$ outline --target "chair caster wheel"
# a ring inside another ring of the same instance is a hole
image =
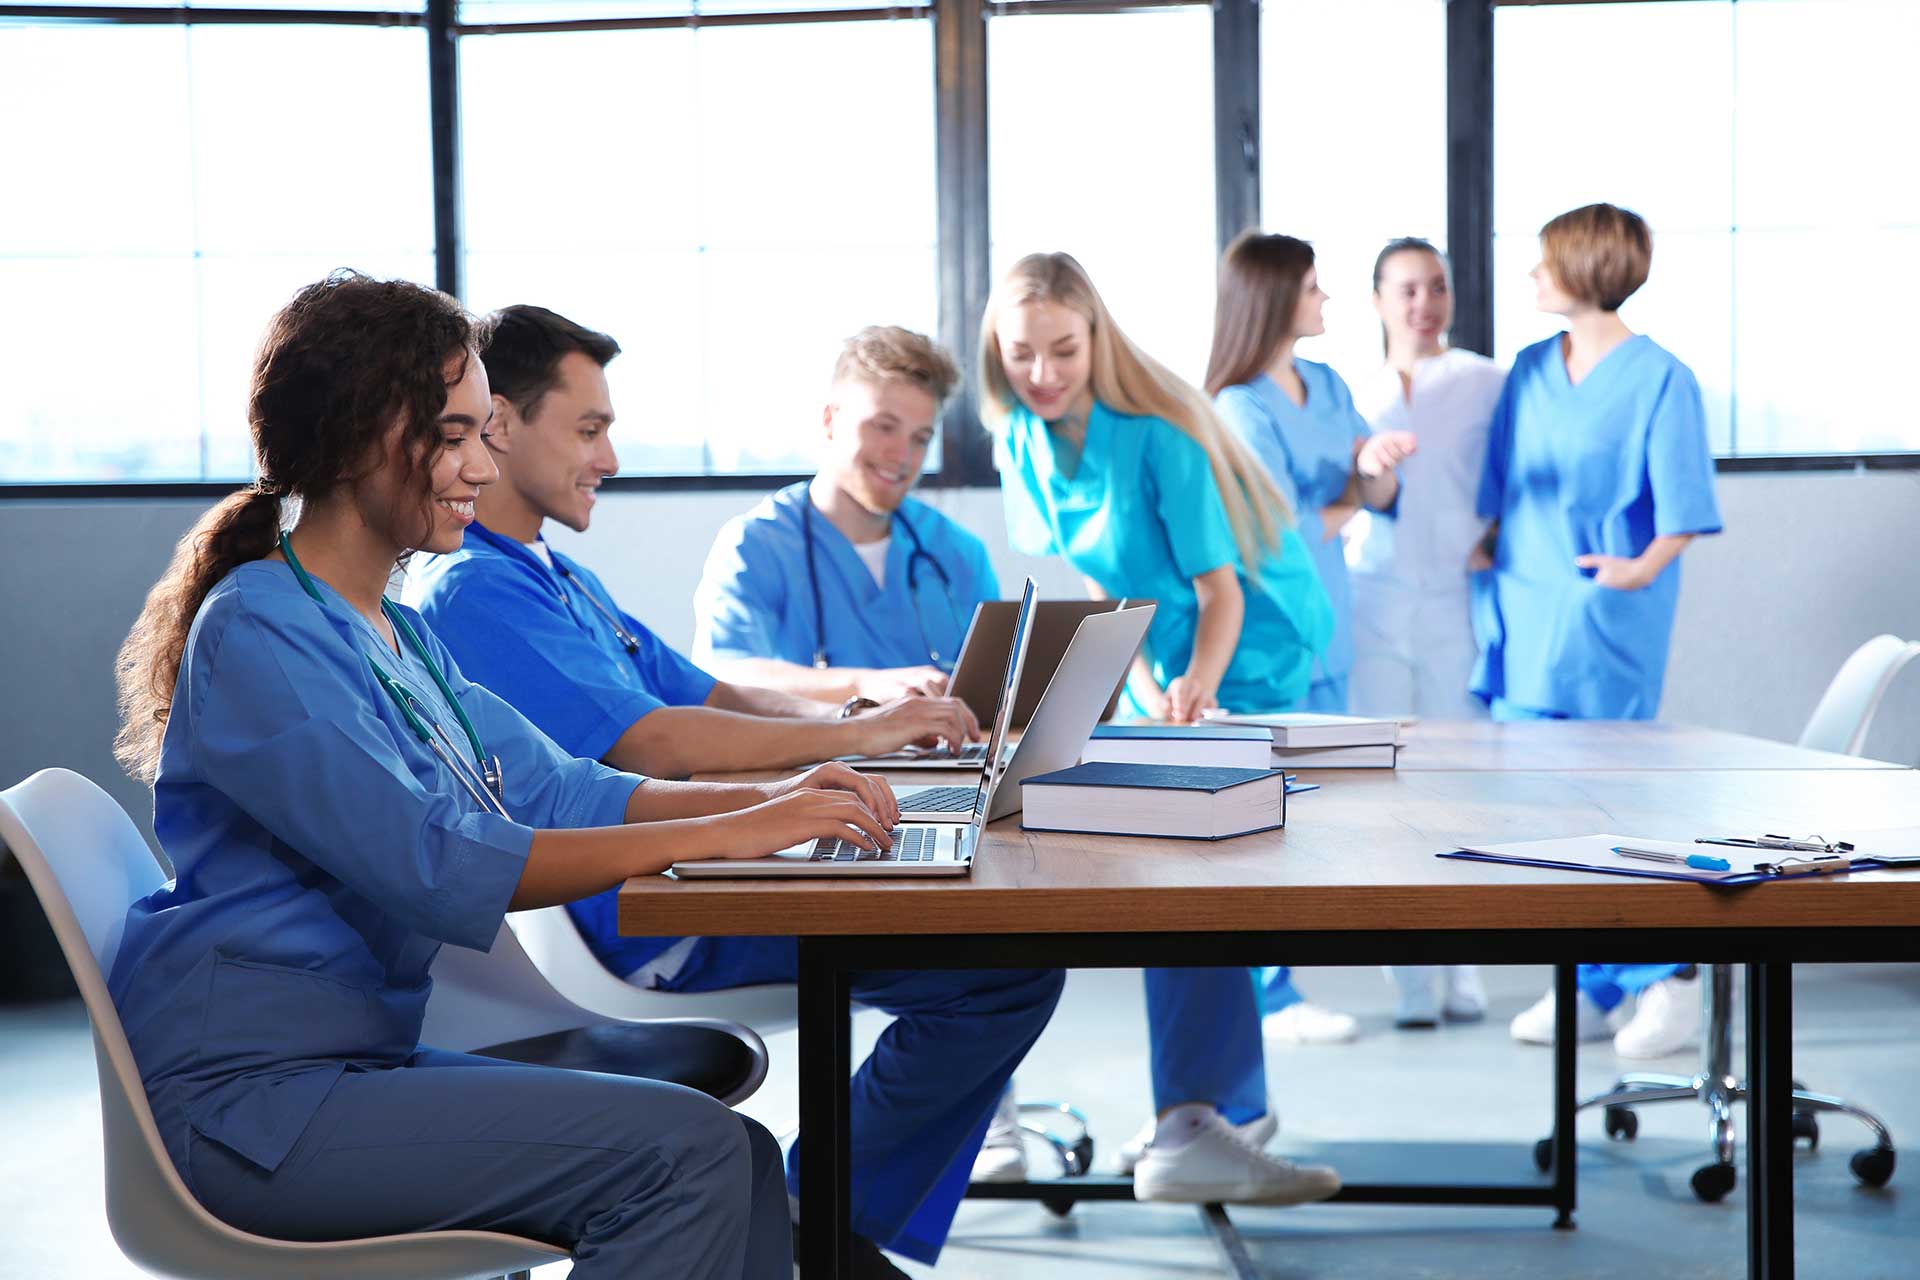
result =
[[[1553,1165],[1553,1142],[1551,1138],[1545,1138],[1537,1141],[1533,1147],[1533,1161],[1538,1171],[1542,1173],[1549,1172]]]
[[[1043,1198],[1041,1202],[1047,1210],[1057,1218],[1066,1219],[1071,1213],[1075,1202],[1070,1199],[1055,1197]]]
[[[1608,1138],[1621,1141],[1633,1141],[1637,1135],[1637,1114],[1625,1106],[1606,1106],[1603,1113],[1604,1130]]]
[[[1697,1198],[1703,1202],[1716,1203],[1723,1199],[1736,1185],[1736,1172],[1733,1166],[1716,1164],[1699,1167],[1691,1177],[1691,1186]]]
[[[1895,1150],[1890,1147],[1858,1150],[1850,1159],[1850,1169],[1862,1184],[1873,1187],[1883,1187],[1891,1178],[1895,1165]]]
[[[1819,1143],[1819,1129],[1816,1115],[1812,1112],[1797,1111],[1792,1114],[1791,1122],[1792,1136],[1795,1142],[1805,1141],[1809,1151],[1817,1150]]]

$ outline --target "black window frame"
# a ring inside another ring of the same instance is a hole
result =
[[[427,34],[436,286],[458,297],[462,291],[463,243],[459,125],[458,40],[492,35],[855,21],[930,20],[934,66],[939,337],[967,375],[943,415],[943,464],[923,482],[931,488],[993,487],[998,484],[971,377],[977,354],[977,325],[990,288],[986,22],[998,15],[1108,13],[1206,5],[1213,10],[1215,171],[1218,249],[1247,227],[1260,225],[1259,32],[1262,0],[941,0],[879,8],[582,18],[534,22],[462,23],[457,0],[426,0],[423,11],[166,7],[0,4],[0,18],[54,19],[81,25],[171,24],[337,25],[422,27]],[[1455,286],[1454,345],[1493,355],[1493,9],[1542,0],[1446,0],[1447,219]],[[239,481],[0,482],[3,498],[214,497],[233,491]],[[1733,456],[1715,459],[1719,472],[1920,470],[1920,452],[1847,455]],[[628,474],[609,478],[611,491],[765,491],[806,477],[784,473]],[[1600,3],[1606,0],[1550,0],[1556,3]]]

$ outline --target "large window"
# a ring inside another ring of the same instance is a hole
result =
[[[1503,356],[1559,327],[1536,310],[1526,272],[1538,258],[1538,226],[1557,212],[1602,199],[1645,215],[1656,234],[1652,276],[1621,317],[1680,356],[1700,377],[1715,451],[1724,455],[1851,454],[1920,449],[1920,414],[1892,379],[1905,360],[1905,299],[1920,295],[1920,170],[1902,154],[1920,130],[1920,102],[1910,89],[1908,61],[1920,44],[1920,7],[1905,0],[1692,0],[1688,2],[1503,7],[1496,12],[1495,311],[1498,349]]]
[[[626,352],[607,370],[621,427],[614,438],[628,473],[791,472],[809,467],[828,379],[842,339],[867,323],[899,324],[930,334],[938,322],[931,23],[908,20],[477,37],[462,39],[467,302],[480,311],[516,302],[540,303],[614,335]]]
[[[1350,384],[1365,377],[1382,361],[1381,330],[1371,299],[1371,271],[1378,252],[1391,239],[1416,235],[1446,250],[1447,185],[1445,0],[1265,0],[1261,18],[1261,200],[1263,229],[1312,241],[1320,284],[1329,294],[1325,335],[1300,343],[1300,355],[1332,364]]]
[[[1196,384],[1204,374],[1212,321],[1215,262],[1215,186],[1212,137],[1212,26],[1208,8],[1189,8],[1101,14],[1053,14],[995,17],[988,21],[990,225],[994,279],[1027,252],[1065,250],[1085,266],[1116,320],[1135,343]]]
[[[264,318],[298,286],[339,265],[431,281],[433,262],[425,44],[420,30],[363,26],[14,26],[0,26],[0,171],[9,175],[9,197],[0,203],[0,357],[8,389],[0,416],[0,476],[9,481],[242,479],[251,473],[244,408],[248,367]],[[350,67],[354,93],[326,91]]]

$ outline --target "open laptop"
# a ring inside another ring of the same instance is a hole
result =
[[[1011,724],[1016,730],[1028,724],[1082,621],[1088,616],[1151,605],[1153,601],[1128,600],[1044,599],[1036,602],[1024,673],[1016,691]],[[1017,605],[1015,601],[985,601],[976,606],[949,684],[949,694],[966,702],[983,725],[990,719],[1007,655],[1011,649]],[[1123,680],[1117,679],[1101,719],[1109,718],[1116,708]]]
[[[958,752],[946,746],[931,749],[911,748],[879,755],[855,755],[836,757],[840,761],[860,768],[910,769],[983,770],[989,760],[999,763],[1006,759],[1006,738],[1013,701],[1012,691],[1018,688],[1031,635],[1033,619],[1037,605],[1035,584],[1028,578],[1019,602],[1008,602],[1015,611],[1008,646],[998,655],[998,689],[980,720],[990,726],[987,742],[962,744]],[[963,789],[972,792],[976,787],[969,785]],[[968,645],[975,631],[970,629]],[[976,625],[980,615],[976,609]]]
[[[824,837],[800,843],[759,858],[679,861],[670,868],[677,878],[749,878],[850,875],[926,876],[966,874],[971,869],[975,848],[987,818],[989,787],[977,784],[970,818],[964,826],[908,822],[906,812],[892,832],[892,849],[871,850],[844,839]],[[1011,690],[1017,686],[1036,586],[1029,577],[1023,590],[1022,607],[988,744],[993,749],[988,758],[998,761],[1012,705]]]
[[[1005,765],[984,771],[977,787],[929,786],[896,791],[904,822],[967,822],[983,803],[989,823],[1021,810],[1020,782],[1029,777],[1076,764],[1105,707],[1109,691],[1123,676],[1143,640],[1156,608],[1150,603],[1143,607],[1098,613],[1083,618],[1043,693],[1021,740]],[[996,718],[996,735],[1005,713]]]

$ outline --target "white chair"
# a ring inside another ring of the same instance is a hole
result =
[[[1920,642],[1907,642],[1885,633],[1865,642],[1844,661],[1814,710],[1797,742],[1802,747],[1849,755],[1860,755],[1877,711],[1901,670],[1920,656]]]
[[[314,1280],[485,1280],[566,1259],[568,1252],[533,1240],[487,1231],[442,1231],[318,1243],[280,1241],[233,1229],[204,1209],[184,1186],[161,1141],[121,1023],[105,985],[130,904],[160,887],[166,878],[132,822],[109,796],[77,773],[56,769],[42,771],[0,794],[0,839],[16,856],[34,888],[81,991],[93,1028],[102,1105],[107,1215],[114,1239],[127,1258],[146,1272],[172,1280],[255,1280],[259,1276],[288,1275]]]

